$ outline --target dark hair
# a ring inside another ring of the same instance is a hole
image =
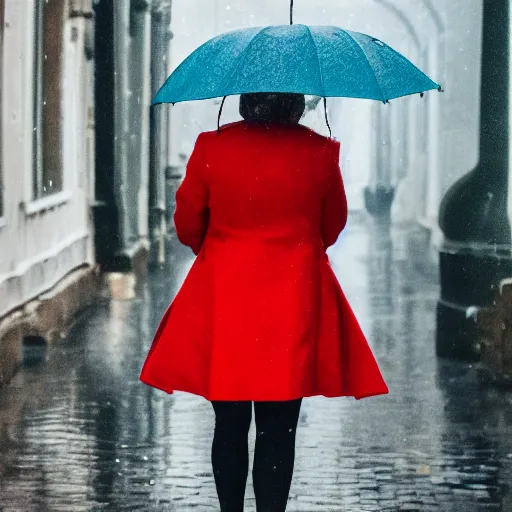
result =
[[[305,110],[305,98],[303,94],[289,93],[248,93],[241,95],[239,111],[243,119],[250,122],[290,124],[297,124],[300,120]]]

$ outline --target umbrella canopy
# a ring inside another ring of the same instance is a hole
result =
[[[378,100],[384,102],[400,97],[441,88],[406,58],[378,39],[368,35],[331,26],[309,26],[297,24],[289,25],[247,28],[223,34],[208,41],[193,52],[170,76],[153,99],[153,104],[172,103],[221,97],[246,93],[269,92],[298,93],[323,97],[345,97]]]

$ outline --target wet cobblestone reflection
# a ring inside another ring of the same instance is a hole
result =
[[[332,264],[367,335],[391,390],[389,395],[365,400],[311,398],[304,401],[297,436],[297,457],[289,512],[368,511],[512,511],[512,434],[512,393],[481,387],[472,366],[437,360],[434,350],[435,306],[438,295],[437,285],[419,275],[406,251],[383,227],[353,222],[331,253]],[[170,276],[154,275],[137,301],[101,303],[77,325],[67,340],[48,349],[41,364],[26,366],[0,394],[0,512],[91,511],[207,511],[218,510],[209,456],[213,427],[213,411],[206,400],[179,392],[172,398],[138,383],[138,373],[158,320],[183,279],[192,261],[190,253],[176,247]],[[247,511],[254,511],[254,501],[249,477]]]

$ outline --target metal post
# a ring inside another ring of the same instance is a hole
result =
[[[510,29],[509,0],[495,0],[483,3],[483,28],[480,135],[480,160],[476,168],[454,184],[447,192],[441,204],[439,220],[445,239],[440,255],[441,296],[437,307],[437,355],[467,359],[479,359],[480,353],[476,323],[470,312],[492,304],[497,285],[501,279],[512,276],[511,237],[507,208],[509,161],[509,145]]]
[[[132,93],[129,98],[130,102],[130,142],[131,155],[129,163],[130,167],[130,181],[129,192],[131,207],[131,222],[132,230],[136,235],[136,243],[141,246],[148,238],[148,202],[150,143],[149,123],[151,88],[151,78],[150,74],[151,64],[151,23],[150,2],[146,0],[131,0],[131,45],[132,49],[130,61],[130,86]]]

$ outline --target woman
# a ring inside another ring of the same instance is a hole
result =
[[[358,399],[389,392],[372,353],[331,268],[325,249],[335,243],[347,220],[347,204],[339,163],[339,144],[298,124],[306,106],[303,94],[247,94],[240,97],[240,113],[245,120],[199,136],[176,197],[175,225],[179,241],[192,248],[197,257],[179,292],[162,319],[141,374],[141,381],[172,394],[175,389],[201,395],[212,402],[216,419],[212,450],[212,466],[222,512],[242,511],[248,470],[248,432],[254,407],[257,434],[253,467],[253,480],[258,512],[278,512],[285,511],[293,472],[296,430],[302,398],[317,395],[329,397],[353,396]]]

